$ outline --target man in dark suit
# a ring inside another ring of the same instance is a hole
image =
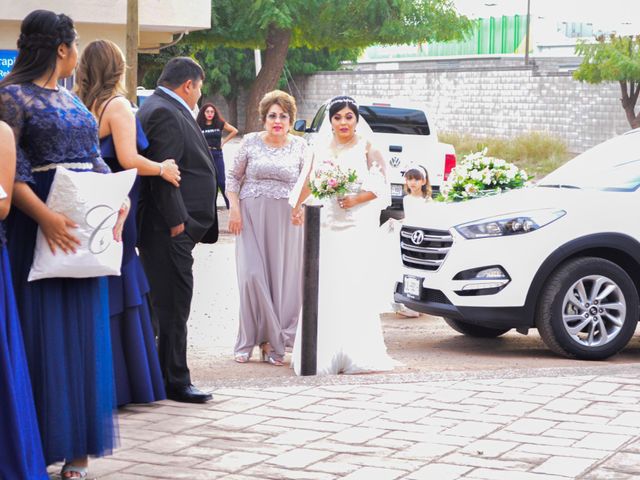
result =
[[[176,57],[167,63],[158,81],[158,87],[152,95],[146,99],[137,114],[150,144],[144,155],[157,162],[173,157],[180,168],[181,178],[179,189],[158,177],[142,177],[143,182],[138,213],[140,256],[151,286],[150,295],[157,334],[160,362],[168,398],[181,402],[204,403],[212,398],[211,394],[202,392],[192,385],[187,362],[187,324],[193,292],[192,251],[197,242],[213,243],[217,238],[218,230],[215,200],[217,191],[216,174],[210,156],[207,143],[191,113],[200,97],[204,73],[199,64],[189,57]]]

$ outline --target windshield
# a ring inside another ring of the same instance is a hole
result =
[[[636,130],[605,142],[579,155],[541,180],[537,185],[545,187],[591,189],[610,191],[636,191],[640,186],[640,130]]]
[[[374,133],[386,133],[416,135],[430,135],[430,129],[424,112],[419,110],[404,108],[398,108],[374,105],[368,106],[359,106],[359,113],[366,121]]]

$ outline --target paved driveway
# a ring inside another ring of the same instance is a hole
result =
[[[285,382],[266,378],[250,387],[217,389],[214,401],[202,406],[165,401],[152,405],[130,406],[120,411],[121,446],[112,457],[91,461],[91,474],[105,480],[204,479],[247,480],[251,479],[372,480],[398,479],[417,480],[491,479],[500,480],[634,479],[640,477],[640,383],[638,367],[607,366],[576,370],[510,371],[440,375],[370,375],[295,379]]]

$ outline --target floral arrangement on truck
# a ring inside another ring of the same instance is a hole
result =
[[[502,159],[487,156],[487,148],[482,151],[470,154],[464,157],[462,161],[452,170],[449,176],[442,186],[439,193],[436,197],[437,201],[451,202],[462,201],[524,187],[528,185],[531,178],[524,170]]]

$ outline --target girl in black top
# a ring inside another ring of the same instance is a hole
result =
[[[197,122],[206,138],[215,168],[217,177],[217,182],[224,199],[227,209],[229,208],[229,201],[225,193],[225,168],[222,147],[239,132],[236,128],[224,120],[218,109],[211,103],[205,103],[201,108],[197,118]],[[222,130],[229,132],[223,140],[222,138]]]

